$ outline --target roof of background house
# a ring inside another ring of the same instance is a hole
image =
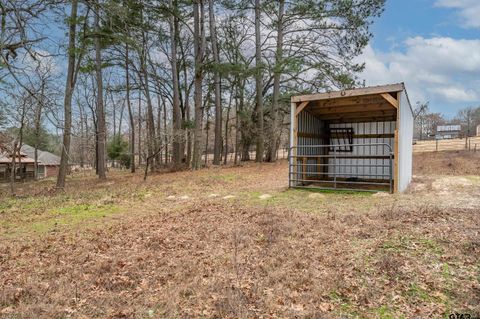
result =
[[[60,165],[60,157],[52,153],[45,151],[39,150],[38,148],[37,152],[38,156],[38,161],[43,164],[46,165]],[[23,144],[21,148],[21,152],[24,152],[28,157],[33,158],[34,158],[34,147],[30,146],[31,145]]]
[[[461,125],[441,125],[437,126],[437,132],[450,132],[461,131]]]
[[[12,158],[9,154],[1,153],[0,154],[0,163],[5,164],[11,163],[12,162]],[[21,159],[18,158],[18,156],[15,160],[16,163],[22,162],[20,163],[34,163],[34,159],[27,157],[23,157],[23,155]]]
[[[54,165],[52,166],[60,165],[60,157],[47,151],[37,150],[38,160],[39,163],[45,165]],[[21,148],[20,153],[22,157],[20,161],[23,163],[34,163],[34,147],[29,145],[25,144]],[[12,159],[12,155],[5,152],[0,152],[0,163],[11,163]],[[19,162],[18,157],[16,160],[17,164]]]

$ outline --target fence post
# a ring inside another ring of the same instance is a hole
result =
[[[337,188],[337,182],[336,184],[337,178],[337,174],[336,170],[337,166],[337,158],[336,149],[336,145],[333,146],[334,152],[334,163],[333,167],[334,173],[334,188]]]
[[[389,193],[393,194],[393,160],[392,158],[393,154],[390,149],[389,152],[389,187]]]

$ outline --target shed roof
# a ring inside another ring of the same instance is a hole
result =
[[[404,83],[395,83],[397,84],[392,84],[351,89],[347,90],[331,91],[332,92],[318,93],[305,95],[293,96],[291,99],[292,102],[297,102],[312,101],[330,99],[339,98],[354,97],[368,95],[372,95],[384,93],[388,93],[399,92],[405,90],[405,86]]]
[[[406,92],[404,83],[402,83],[384,85],[330,92],[296,96],[291,97],[292,102],[297,103],[297,114],[304,109],[321,120],[329,121],[333,123],[358,122],[395,121],[397,117],[397,110],[400,106],[398,92]],[[409,102],[407,100],[409,109],[412,110]]]

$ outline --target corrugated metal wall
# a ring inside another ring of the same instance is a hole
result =
[[[370,179],[388,179],[390,172],[389,167],[383,167],[389,165],[389,159],[336,159],[338,160],[330,159],[329,164],[337,163],[340,166],[329,166],[329,176],[335,173],[344,178],[354,177]],[[396,121],[390,121],[388,122],[347,123],[335,124],[330,124],[330,128],[353,128],[354,135],[377,134],[394,134],[396,126]],[[368,145],[363,146],[354,146],[352,152],[339,152],[338,155],[350,155],[354,156],[369,155],[388,156],[390,150],[386,146]],[[377,137],[375,138],[353,138],[353,144],[373,144],[384,143],[390,145],[392,152],[394,148],[394,138]],[[329,144],[340,144],[340,139],[331,139]],[[330,156],[334,153],[330,151]]]
[[[413,124],[414,122],[410,104],[405,91],[403,91],[400,96],[399,126],[398,157],[398,166],[399,172],[398,181],[398,191],[402,192],[406,190],[412,179],[412,166],[413,144]]]
[[[325,123],[309,113],[304,111],[299,114],[298,119],[298,132],[316,135],[316,137],[298,137],[298,146],[308,146],[320,145],[324,144],[324,140],[320,136],[326,134]],[[297,155],[299,156],[306,155],[321,155],[325,154],[325,149],[319,148],[312,148],[304,147],[306,148],[299,147]],[[317,171],[315,166],[305,166],[306,177],[311,176],[319,177],[319,175],[311,174],[307,173],[316,173]],[[316,164],[316,158],[307,158],[306,164]],[[297,173],[301,171],[301,167],[298,167]],[[297,160],[297,164],[301,164],[300,160]],[[298,179],[301,179],[300,175]]]

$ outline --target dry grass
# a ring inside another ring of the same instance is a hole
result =
[[[470,181],[461,188],[451,183],[441,190],[455,194],[460,199],[453,201],[438,193],[435,182],[446,177],[418,176],[409,194],[381,196],[337,193],[315,193],[285,189],[287,164],[281,163],[156,175],[143,184],[140,177],[116,172],[105,184],[88,177],[73,177],[65,194],[50,194],[48,181],[22,188],[23,199],[5,199],[0,210],[0,318],[162,318],[166,317],[241,318],[275,317],[330,318],[428,318],[441,317],[454,311],[476,314],[480,312],[480,272],[479,201],[480,180],[462,176],[450,177]],[[260,199],[267,192],[271,197]]]
[[[435,152],[416,154],[414,156],[414,175],[480,175],[480,150],[476,152],[466,151],[455,151]]]
[[[420,152],[449,151],[462,151],[467,149],[480,151],[480,135],[475,137],[470,137],[468,142],[466,143],[464,138],[462,139],[458,139],[433,140],[426,140],[418,141],[413,147],[413,152]]]

